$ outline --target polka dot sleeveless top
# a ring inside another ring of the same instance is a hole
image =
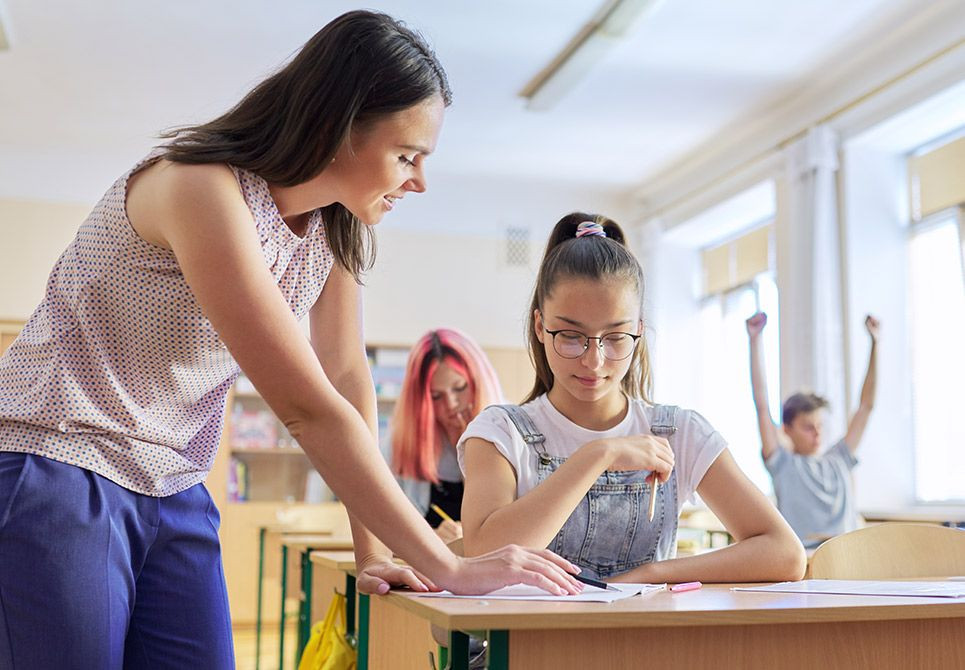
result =
[[[170,496],[203,481],[212,465],[222,429],[226,396],[240,370],[195,300],[172,252],[144,241],[132,229],[125,210],[127,181],[134,172],[158,159],[155,152],[120,178],[98,203],[53,268],[42,301],[15,342],[0,359],[0,450],[31,453],[91,470],[135,492],[153,496]],[[316,301],[334,262],[319,211],[313,212],[305,237],[299,237],[284,223],[263,179],[245,170],[233,169],[258,231],[265,261],[295,316],[301,319]]]

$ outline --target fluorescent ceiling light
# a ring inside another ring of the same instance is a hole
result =
[[[545,110],[550,108],[578,83],[619,39],[625,36],[639,18],[656,10],[663,0],[608,0],[593,18],[568,42],[560,53],[521,90],[520,95],[528,100],[527,108],[534,110]]]

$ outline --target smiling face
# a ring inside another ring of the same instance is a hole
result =
[[[551,294],[545,298],[542,309],[534,314],[536,335],[544,349],[549,366],[553,374],[553,385],[548,394],[555,407],[569,416],[584,413],[587,405],[598,404],[608,413],[622,407],[624,402],[621,384],[633,361],[633,355],[616,361],[605,358],[596,340],[591,340],[585,352],[577,358],[566,358],[557,353],[552,336],[547,332],[562,329],[578,331],[586,336],[595,337],[614,332],[637,334],[642,332],[640,313],[640,299],[632,283],[618,279],[600,281],[578,278],[567,278],[556,283]]]
[[[319,176],[336,184],[336,199],[366,225],[376,225],[408,191],[420,193],[426,191],[426,180],[423,172],[425,159],[435,148],[443,121],[444,105],[442,97],[435,95],[412,107],[381,118],[352,131],[349,141],[343,142],[330,165]]]

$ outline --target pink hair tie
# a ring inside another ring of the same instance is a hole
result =
[[[601,236],[606,237],[606,233],[603,226],[597,222],[589,221],[584,221],[577,225],[576,236],[578,238],[585,236]]]

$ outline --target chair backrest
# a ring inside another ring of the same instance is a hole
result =
[[[842,534],[823,543],[815,550],[810,560],[806,577],[813,579],[833,579],[862,580],[957,576],[965,574],[965,530],[925,524],[905,523],[882,523]]]

